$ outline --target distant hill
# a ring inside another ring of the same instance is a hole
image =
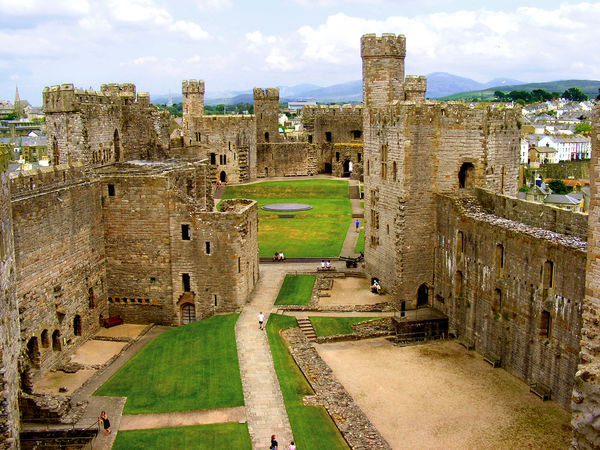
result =
[[[475,98],[483,100],[489,100],[494,98],[494,92],[498,90],[505,92],[509,92],[513,90],[522,90],[530,92],[536,89],[542,89],[551,92],[557,92],[562,93],[570,87],[577,87],[583,92],[591,98],[595,98],[598,94],[598,89],[600,89],[600,81],[596,80],[558,80],[558,81],[535,83],[531,83],[515,85],[499,85],[478,90],[467,91],[445,96],[440,100],[469,100]]]

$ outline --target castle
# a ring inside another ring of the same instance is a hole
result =
[[[239,116],[204,116],[204,82],[192,80],[183,81],[183,137],[168,141],[168,117],[151,106],[147,94],[136,93],[134,85],[103,85],[100,92],[78,90],[69,84],[43,90],[52,167],[17,175],[0,174],[0,246],[2,298],[0,305],[0,446],[18,447],[19,397],[27,397],[32,381],[66,359],[97,329],[101,318],[117,314],[130,322],[175,325],[242,308],[258,279],[257,207],[251,200],[228,200],[215,212],[213,195],[216,181],[236,183],[269,177],[326,174],[364,179],[366,274],[379,279],[398,311],[429,305],[448,315],[451,333],[520,379],[548,387],[556,401],[573,411],[573,446],[590,449],[600,445],[598,422],[600,355],[600,272],[596,242],[600,236],[600,197],[593,176],[590,217],[516,199],[519,162],[520,108],[503,105],[446,103],[425,100],[426,78],[404,75],[405,41],[404,35],[364,35],[360,44],[363,63],[363,105],[304,108],[302,137],[294,140],[278,133],[278,89],[254,89],[254,115]],[[600,145],[600,106],[594,110],[592,169],[596,175]]]

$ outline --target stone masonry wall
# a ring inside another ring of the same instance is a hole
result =
[[[315,145],[304,142],[280,142],[282,143],[260,144],[257,145],[257,176],[281,177],[291,175],[312,175],[317,174],[317,149]]]
[[[600,105],[597,104],[593,110],[592,119],[592,152],[590,164],[591,193],[590,198],[588,248],[585,285],[585,297],[583,307],[583,320],[581,336],[581,351],[579,355],[579,366],[576,374],[571,406],[573,411],[572,423],[573,427],[573,447],[579,449],[600,448],[600,252],[599,248],[600,234],[600,195],[598,183],[600,176]]]
[[[107,314],[106,293],[105,258],[99,185],[78,167],[54,166],[35,171],[23,172],[11,178],[11,186],[17,298],[19,302],[21,337],[23,346],[32,364],[34,379],[58,362],[66,360],[81,343],[98,329],[100,316]]]
[[[14,449],[18,448],[19,420],[18,394],[19,390],[18,360],[21,349],[21,342],[19,324],[19,317],[16,296],[15,271],[9,179],[7,173],[0,173],[0,448]]]
[[[434,295],[430,295],[430,304],[449,316],[450,332],[473,343],[477,352],[499,356],[503,368],[529,383],[538,382],[544,383],[552,389],[552,397],[567,409],[570,404],[573,379],[577,364],[584,293],[585,241],[516,222],[487,213],[474,198],[437,196],[437,226],[435,256]]]
[[[352,166],[351,178],[357,180],[362,180],[363,174],[363,147],[362,143],[342,143],[333,145],[331,162],[332,168],[332,175],[338,177],[342,177],[348,168],[347,162],[351,162]]]

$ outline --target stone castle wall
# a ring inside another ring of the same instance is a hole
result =
[[[584,449],[600,448],[600,304],[600,253],[599,249],[600,231],[600,195],[598,183],[600,176],[600,105],[596,104],[592,116],[592,152],[590,166],[591,171],[588,247],[585,286],[585,297],[583,309],[583,321],[581,333],[581,351],[579,357],[579,366],[576,374],[571,406],[573,413],[573,448]]]
[[[294,175],[314,175],[318,173],[318,168],[317,168],[319,157],[317,146],[306,142],[283,142],[279,143],[265,143],[257,145],[257,176],[262,177],[280,177]]]
[[[14,449],[18,448],[19,420],[18,396],[19,390],[18,360],[21,352],[21,346],[19,316],[16,297],[15,270],[13,242],[13,229],[12,224],[9,179],[7,173],[0,173],[0,448]]]
[[[552,398],[568,409],[577,364],[584,292],[585,240],[560,234],[496,216],[485,211],[475,199],[444,196],[436,196],[437,211],[434,286],[429,303],[449,316],[451,333],[472,343],[477,351],[500,358],[502,367],[529,383],[540,382],[552,388]]]
[[[22,341],[31,361],[34,378],[59,362],[64,360],[88,337],[98,329],[100,316],[107,314],[106,295],[105,254],[99,186],[79,167],[54,166],[35,171],[23,172],[11,179],[13,227],[15,255],[16,289],[19,305]]]
[[[332,175],[338,177],[343,177],[346,171],[349,166],[346,162],[350,162],[352,166],[351,179],[359,180],[363,180],[363,147],[362,143],[341,143],[333,145],[331,162],[332,168]]]

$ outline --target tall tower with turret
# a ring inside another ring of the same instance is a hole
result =
[[[256,130],[257,136],[256,140],[257,144],[272,142],[277,142],[279,139],[278,125],[279,105],[279,92],[278,88],[266,88],[268,89],[255,88],[253,93],[254,95],[254,111],[256,123]]]
[[[205,88],[204,81],[200,80],[182,80],[182,108],[183,112],[182,125],[184,132],[185,143],[195,142],[194,135],[194,120],[201,120],[204,113],[204,100]]]

